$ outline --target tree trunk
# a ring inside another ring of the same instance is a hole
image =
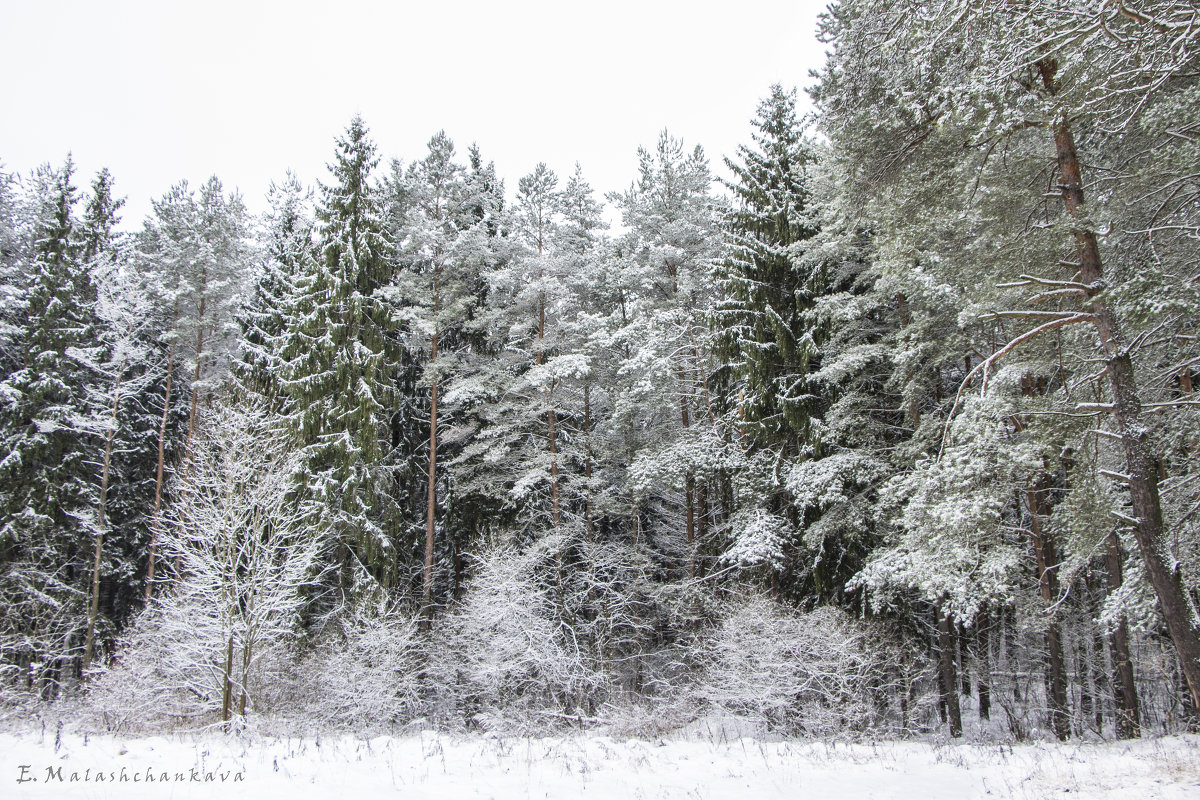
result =
[[[222,706],[222,721],[227,724],[230,721],[232,701],[232,676],[234,637],[232,630],[229,635],[223,677]]]
[[[561,517],[559,489],[559,475],[558,454],[556,436],[556,416],[553,407],[547,410],[548,442],[548,448],[551,458],[551,468],[552,524],[555,530],[559,529]]]
[[[1104,728],[1104,718],[1102,697],[1105,689],[1103,671],[1104,649],[1103,640],[1098,625],[1091,624],[1084,628],[1080,629],[1077,636],[1077,678],[1080,688],[1081,731],[1090,725],[1097,734],[1103,736]],[[1079,590],[1086,603],[1085,608],[1094,608],[1099,617],[1099,602],[1093,607],[1089,604],[1099,597],[1094,585],[1095,573],[1089,569],[1082,577],[1079,583]]]
[[[1045,638],[1048,653],[1047,694],[1048,709],[1051,727],[1059,740],[1066,740],[1070,734],[1070,718],[1067,701],[1067,687],[1066,668],[1060,627],[1057,615],[1053,608],[1058,598],[1058,559],[1053,538],[1041,525],[1041,516],[1050,514],[1049,493],[1049,476],[1042,474],[1027,492],[1031,521],[1031,533],[1035,554],[1042,598],[1046,605],[1047,623]]]
[[[196,428],[199,393],[199,384],[202,374],[202,365],[204,334],[204,317],[206,301],[206,296],[202,295],[197,319],[198,325],[196,351],[196,362],[194,370],[192,385],[193,393],[184,450],[184,467],[185,479],[190,476],[192,467],[191,450]],[[182,572],[181,554],[177,553],[175,560],[175,572],[177,579]]]
[[[584,384],[584,423],[585,445],[585,457],[584,472],[586,481],[585,488],[585,517],[588,542],[594,542],[594,527],[592,511],[592,462],[593,458],[590,431],[591,433],[590,406],[590,380]]]
[[[1176,648],[1193,702],[1193,707],[1200,707],[1200,616],[1184,588],[1180,565],[1170,551],[1164,530],[1156,455],[1149,428],[1141,419],[1141,404],[1131,356],[1124,342],[1116,315],[1101,293],[1103,273],[1096,234],[1083,225],[1078,225],[1073,232],[1081,282],[1090,286],[1088,298],[1100,342],[1106,354],[1107,370],[1112,396],[1112,414],[1123,444],[1133,516],[1136,521],[1133,531],[1150,582],[1156,592],[1170,636]],[[1060,188],[1067,214],[1074,220],[1082,219],[1084,198],[1080,163],[1068,119],[1064,113],[1053,129],[1060,177]],[[1058,68],[1057,62],[1048,58],[1038,62],[1044,86],[1052,95],[1057,88],[1054,78]]]
[[[551,458],[551,469],[552,521],[553,531],[558,532],[560,525],[560,507],[559,494],[557,449],[555,429],[555,410],[551,407],[547,409],[548,447]],[[559,546],[555,555],[556,567],[556,585],[560,609],[566,612],[565,595],[565,556],[564,547]]]
[[[694,473],[689,469],[685,477],[685,512],[686,540],[688,548],[688,571],[689,577],[695,577],[695,529],[694,506]],[[686,376],[683,369],[679,368],[677,372],[680,388],[680,405],[682,426],[685,431],[690,427],[690,417],[687,400],[686,385]]]
[[[696,365],[696,370],[699,377],[704,394],[705,403],[710,423],[716,426],[716,417],[712,402],[709,385],[700,350],[697,344],[693,327],[689,325],[688,330],[689,336]]]
[[[976,640],[978,670],[977,687],[979,703],[979,719],[984,720],[990,719],[991,681],[990,646],[989,630],[990,620],[988,611],[985,605],[980,611],[977,619],[975,636]]]
[[[561,518],[558,455],[556,433],[556,416],[552,401],[553,379],[550,386],[543,388],[543,400],[546,407],[547,431],[547,444],[550,457],[551,509],[552,527],[555,532],[559,530]],[[545,293],[540,291],[538,298],[538,323],[536,364],[540,366],[544,361],[544,344],[546,319],[545,308]],[[565,608],[564,595],[564,554],[561,547],[556,554],[556,584],[561,608]],[[538,248],[539,259],[542,253],[542,239],[539,233]],[[543,271],[539,271],[539,280],[544,277]]]
[[[1116,712],[1116,734],[1119,739],[1140,738],[1140,713],[1134,672],[1128,644],[1128,624],[1123,614],[1108,637],[1113,674],[1112,683]],[[1106,558],[1108,588],[1110,595],[1119,590],[1122,584],[1122,557],[1119,539],[1114,529],[1108,536]]]
[[[148,550],[148,564],[144,598],[147,605],[151,597],[155,569],[156,547],[161,524],[162,493],[164,477],[164,462],[166,429],[169,416],[174,360],[176,343],[172,340],[168,355],[164,396],[164,407],[159,430],[155,492],[151,532],[151,538]]]
[[[688,577],[695,577],[696,571],[695,514],[695,483],[693,473],[689,470],[685,477],[686,528],[686,533],[688,549]]]
[[[96,536],[91,585],[91,596],[82,665],[82,672],[86,673],[93,659],[95,630],[98,617],[100,586],[100,575],[103,542],[107,526],[107,497],[109,482],[111,458],[114,440],[116,435],[121,381],[119,376],[114,391],[114,397],[110,421],[111,426],[106,439],[98,505],[98,528]]]
[[[1108,680],[1104,670],[1105,640],[1099,626],[1092,625],[1092,650],[1094,657],[1091,666],[1092,679],[1095,687],[1096,704],[1095,715],[1095,726],[1098,734],[1103,735],[1104,725],[1104,713],[1101,698],[1107,688],[1106,684]]]
[[[432,598],[435,531],[436,488],[437,424],[438,377],[436,370],[438,339],[438,333],[435,325],[431,343],[431,415],[429,433],[429,455],[427,495],[427,516],[422,589],[421,626],[428,631],[432,618]]]
[[[950,735],[955,738],[962,736],[962,727],[961,712],[957,687],[958,682],[955,665],[955,654],[956,648],[953,616],[948,612],[943,613],[939,606],[937,612],[938,618],[940,678],[942,701],[945,707],[948,717]]]
[[[202,295],[197,319],[198,323],[196,354],[196,361],[193,378],[193,394],[189,419],[185,450],[190,451],[191,445],[195,431],[199,389],[199,382],[201,377],[204,335],[204,318],[206,297]]]
[[[961,622],[958,622],[956,627],[959,682],[959,689],[962,696],[971,697],[971,683],[969,663],[968,642],[965,629]]]
[[[561,520],[556,431],[556,418],[551,396],[553,383],[543,390],[543,397],[547,410],[547,433],[548,451],[551,457],[551,491],[553,528],[557,531]],[[538,323],[536,364],[540,366],[544,363],[545,313],[545,293],[539,293],[538,302]],[[542,252],[541,240],[539,236],[539,257]],[[544,276],[539,272],[539,280]]]
[[[1076,679],[1079,689],[1080,733],[1093,721],[1098,705],[1088,666],[1090,659],[1088,637],[1079,635],[1076,640]],[[1097,727],[1097,733],[1101,728]]]
[[[252,650],[249,635],[243,646],[243,651],[241,681],[241,689],[238,704],[238,712],[240,716],[245,717],[248,698],[247,678],[252,658]]]
[[[1176,681],[1181,699],[1185,731],[1189,733],[1200,733],[1200,711],[1192,701],[1182,670],[1177,673]]]

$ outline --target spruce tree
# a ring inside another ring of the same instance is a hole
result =
[[[17,350],[18,322],[23,301],[23,288],[28,280],[24,268],[24,239],[20,232],[20,209],[16,178],[5,170],[0,162],[0,375],[6,375],[16,369],[21,360]]]
[[[96,485],[95,464],[78,430],[78,420],[86,413],[88,372],[84,364],[95,335],[94,309],[85,302],[94,295],[90,279],[80,260],[74,207],[77,200],[70,157],[60,170],[43,169],[38,176],[38,212],[30,267],[32,276],[18,340],[23,363],[0,384],[0,483],[5,487],[0,500],[0,594],[3,617],[3,660],[23,667],[29,685],[50,698],[56,694],[81,647],[86,618],[85,603]]]
[[[329,185],[323,185],[317,214],[320,254],[298,274],[291,307],[287,309],[286,343],[283,350],[283,387],[296,410],[292,423],[303,446],[305,473],[303,496],[311,504],[312,522],[324,528],[331,538],[339,588],[359,587],[366,576],[387,586],[394,581],[397,562],[395,543],[396,509],[381,471],[389,451],[388,426],[392,408],[391,364],[396,360],[390,313],[379,291],[389,278],[390,262],[378,192],[371,175],[379,160],[362,118],[356,116],[337,143]]]
[[[240,358],[234,368],[235,376],[245,388],[264,397],[270,410],[281,411],[287,396],[279,385],[288,322],[287,313],[292,309],[299,275],[312,270],[310,262],[316,257],[314,242],[314,224],[310,209],[312,192],[303,187],[296,176],[289,170],[282,184],[272,182],[267,195],[269,209],[264,220],[262,254],[254,284],[237,317],[241,330]]]
[[[816,444],[811,422],[819,412],[819,402],[805,378],[819,358],[819,335],[805,315],[824,288],[824,275],[799,261],[794,246],[816,234],[807,174],[815,158],[803,137],[796,115],[796,93],[775,84],[757,109],[751,146],[739,145],[736,159],[725,159],[735,178],[725,184],[733,193],[735,203],[723,221],[730,253],[721,270],[724,298],[715,311],[716,351],[729,365],[728,403],[736,411],[739,427],[755,446],[773,446],[795,455],[802,445]]]
[[[86,673],[92,661],[100,612],[100,591],[106,544],[109,534],[109,488],[111,483],[114,446],[120,430],[122,400],[137,390],[127,380],[128,372],[141,366],[130,361],[144,361],[144,355],[138,351],[136,325],[145,322],[144,309],[125,309],[125,304],[133,299],[116,281],[119,274],[116,226],[119,222],[118,212],[125,200],[114,197],[112,176],[105,167],[97,176],[80,226],[81,260],[93,279],[109,278],[109,286],[116,290],[102,297],[98,288],[95,296],[98,327],[96,357],[84,360],[91,373],[86,387],[90,418],[83,418],[83,425],[103,443],[97,502],[97,522],[94,532],[94,558],[92,563],[86,633],[81,666]]]
[[[119,213],[125,202],[124,198],[115,197],[113,193],[114,180],[108,168],[101,168],[92,185],[92,192],[87,204],[80,226],[80,253],[83,263],[90,264],[100,258],[110,254],[120,238],[116,228],[120,221]]]
[[[79,226],[80,253],[94,288],[96,331],[92,346],[77,351],[88,372],[86,413],[78,418],[81,442],[98,468],[96,510],[87,628],[82,665],[84,670],[102,656],[134,611],[141,607],[155,483],[157,438],[160,414],[154,406],[162,397],[162,346],[157,340],[163,321],[155,308],[146,273],[136,267],[135,251],[118,228],[123,199],[114,196],[112,176],[105,168],[96,176]]]

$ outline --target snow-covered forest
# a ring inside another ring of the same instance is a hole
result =
[[[218,178],[171,186],[144,221],[124,220],[119,174],[78,175],[69,156],[24,175],[0,168],[0,709],[21,717],[68,704],[97,730],[155,732],[287,723],[312,731],[537,733],[582,728],[653,737],[716,720],[765,735],[878,739],[920,735],[1000,739],[1126,739],[1194,730],[1200,721],[1200,10],[1190,0],[842,0],[821,18],[829,58],[810,88],[816,113],[801,114],[797,90],[770,86],[720,181],[706,152],[678,130],[629,155],[629,188],[602,197],[570,163],[503,177],[485,149],[434,132],[423,152],[392,154],[359,116],[331,135],[328,172],[315,185],[281,174],[258,216]]]

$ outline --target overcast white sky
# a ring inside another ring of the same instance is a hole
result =
[[[125,227],[139,227],[151,200],[184,177],[196,187],[212,173],[241,191],[252,210],[260,210],[268,184],[292,167],[309,184],[324,180],[334,141],[356,111],[362,114],[384,158],[419,159],[431,134],[445,128],[465,160],[468,145],[478,141],[486,160],[494,160],[510,194],[519,178],[543,160],[565,177],[578,159],[588,180],[601,192],[626,188],[635,175],[637,145],[653,146],[664,126],[689,145],[703,144],[715,171],[748,135],[756,105],[774,81],[803,90],[825,53],[813,32],[825,0],[662,1],[658,0],[409,2],[237,0],[0,0],[0,160],[8,171],[26,172],[45,160],[59,165],[70,150],[78,164],[77,186],[84,189],[100,166],[109,166],[127,203]]]

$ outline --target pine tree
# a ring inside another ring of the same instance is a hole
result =
[[[443,470],[439,470],[439,430],[446,427],[448,409],[442,401],[444,384],[455,373],[461,355],[470,348],[464,325],[472,316],[479,299],[480,276],[492,250],[489,228],[496,220],[487,211],[492,202],[486,177],[477,166],[474,181],[468,183],[462,166],[454,160],[454,143],[441,131],[429,140],[427,156],[411,165],[405,177],[408,212],[398,249],[399,265],[390,294],[410,359],[424,366],[420,383],[428,388],[428,423],[426,428],[424,534],[421,577],[421,604],[423,620],[429,621],[434,611],[435,570],[441,539],[443,553],[448,540],[438,536],[439,510],[445,508],[446,491],[439,492],[439,482],[444,483]]]
[[[706,324],[714,296],[711,265],[719,253],[714,200],[710,193],[711,177],[702,147],[685,153],[682,142],[663,132],[653,153],[639,148],[639,176],[628,191],[610,198],[620,206],[627,231],[620,244],[619,319],[614,337],[625,350],[625,393],[617,402],[617,415],[630,448],[630,489],[673,519],[662,526],[663,548],[680,558],[690,572],[696,572],[701,546],[706,546],[708,515],[707,494],[727,448],[714,433],[715,412],[709,386],[709,330]]]
[[[515,211],[516,229],[527,249],[513,264],[520,271],[515,277],[520,294],[528,294],[530,318],[521,326],[528,335],[519,335],[509,345],[524,349],[532,356],[531,362],[525,365],[523,378],[540,397],[535,403],[547,423],[544,436],[549,488],[550,526],[556,533],[561,521],[559,442],[556,425],[558,414],[553,397],[564,375],[546,367],[547,361],[560,352],[555,319],[550,320],[551,330],[547,326],[547,303],[551,300],[551,317],[562,315],[555,314],[553,293],[562,284],[554,263],[553,240],[557,238],[558,205],[557,176],[543,163],[539,163],[534,172],[520,179]],[[530,482],[524,476],[517,481],[527,486]]]
[[[835,46],[818,95],[838,158],[851,166],[845,192],[863,213],[864,223],[887,233],[886,255],[892,279],[904,273],[941,295],[943,304],[960,295],[958,327],[971,334],[959,352],[961,388],[943,415],[971,412],[965,389],[974,382],[987,397],[1024,383],[1025,391],[1010,393],[1012,437],[1041,439],[1053,454],[1092,450],[1118,486],[1106,510],[1130,529],[1190,686],[1190,703],[1200,706],[1200,633],[1186,573],[1169,550],[1159,484],[1166,471],[1158,451],[1158,420],[1175,417],[1174,385],[1144,375],[1176,376],[1175,366],[1189,361],[1176,347],[1193,314],[1183,311],[1194,250],[1170,233],[1166,249],[1158,233],[1188,228],[1177,220],[1160,228],[1161,215],[1183,211],[1172,199],[1146,201],[1194,167],[1194,148],[1177,161],[1152,155],[1154,178],[1137,187],[1139,152],[1155,139],[1163,145],[1180,137],[1153,130],[1158,111],[1194,89],[1195,36],[1171,36],[1196,14],[1181,3],[1154,3],[1136,11],[1123,3],[1091,7],[1048,0],[1018,7],[967,2],[941,3],[932,14],[908,2],[844,2],[827,18],[826,33]],[[1040,579],[1047,580],[1056,559],[1046,556],[1047,517],[1057,529],[1058,505],[1070,504],[1086,482],[1076,472],[1065,485],[1049,480],[1060,468],[1051,461],[1028,475],[1029,498],[1012,512],[1011,522],[1026,525],[1020,506],[1029,506],[1028,525]],[[928,341],[923,351],[900,352],[912,386],[947,348]],[[1050,679],[1051,717],[1058,735],[1066,734],[1061,674]],[[1041,584],[1042,603],[1050,613],[1070,596],[1066,589]],[[925,449],[948,453],[933,431],[910,414]],[[1073,427],[1052,421],[1104,413],[1112,426]],[[1084,552],[1100,550],[1101,542],[1077,540]],[[1146,396],[1157,399],[1155,414],[1144,414]],[[1047,179],[1059,202],[1044,194]],[[1022,422],[1026,408],[1039,416]]]
[[[159,536],[161,532],[163,503],[170,448],[168,438],[172,407],[179,399],[177,373],[180,362],[181,339],[185,339],[184,314],[188,273],[195,260],[194,198],[185,181],[173,186],[160,200],[152,202],[152,214],[146,221],[138,242],[138,260],[155,296],[155,303],[162,318],[163,379],[158,430],[153,504],[150,511],[151,537],[148,545],[144,597],[149,602],[155,583]]]
[[[604,408],[602,383],[598,378],[612,351],[603,344],[606,313],[611,310],[603,296],[602,265],[606,244],[603,232],[608,226],[603,219],[603,209],[577,163],[558,199],[562,219],[558,229],[558,270],[570,301],[560,322],[560,353],[576,358],[575,364],[559,372],[567,378],[564,387],[571,413],[563,422],[563,461],[573,465],[573,479],[564,486],[564,503],[570,505],[577,517],[581,514],[588,542],[595,540],[596,532],[596,448],[593,441],[593,432]]]
[[[488,319],[497,341],[492,374],[479,383],[492,388],[479,438],[480,453],[487,452],[485,464],[503,465],[491,473],[497,496],[516,513],[510,532],[523,542],[542,534],[581,531],[586,511],[579,502],[586,493],[582,479],[588,469],[575,432],[584,426],[586,385],[590,372],[587,336],[601,326],[598,320],[583,318],[583,305],[596,277],[595,231],[601,227],[600,208],[578,170],[563,193],[557,189],[557,175],[542,163],[534,171],[521,179],[512,217],[514,246],[503,264],[489,273]]]
[[[237,192],[226,196],[222,182],[214,175],[201,187],[195,208],[196,259],[189,276],[190,304],[194,311],[195,334],[194,367],[191,384],[192,393],[187,442],[196,434],[197,413],[201,398],[209,396],[228,374],[229,363],[237,348],[237,328],[235,316],[245,288],[247,268],[245,208]]]
[[[226,195],[221,181],[213,175],[196,195],[185,180],[175,185],[159,200],[152,203],[153,210],[138,238],[138,260],[155,297],[157,311],[162,317],[160,341],[164,348],[162,373],[165,377],[161,393],[157,464],[145,596],[150,598],[157,569],[157,538],[161,530],[167,477],[170,471],[172,415],[181,403],[188,404],[183,445],[185,465],[187,445],[195,434],[201,398],[207,398],[225,378],[237,344],[237,328],[234,315],[250,271],[246,269],[245,209],[237,193]]]
[[[460,230],[456,222],[462,211],[461,165],[454,163],[454,144],[443,130],[430,139],[427,156],[411,167],[408,181],[414,204],[405,242],[407,269],[397,272],[398,287],[402,300],[401,316],[416,336],[412,344],[421,349],[428,343],[424,381],[429,385],[429,409],[425,519],[421,598],[422,618],[428,622],[434,611],[434,575],[437,543],[439,424],[439,392],[450,353],[446,352],[446,329],[455,323],[457,314],[447,312],[447,306],[453,307],[455,295],[462,293],[461,274],[456,274],[457,260],[453,257]],[[439,363],[439,345],[442,351],[442,363]]]
[[[472,553],[505,536],[516,511],[505,490],[502,462],[491,459],[502,450],[495,404],[509,383],[504,333],[490,313],[494,288],[489,278],[493,270],[503,269],[515,252],[511,209],[506,208],[503,181],[498,178],[494,162],[485,162],[478,145],[468,147],[468,158],[461,175],[461,199],[454,215],[456,234],[453,259],[447,262],[439,284],[456,302],[443,317],[438,349],[443,367],[439,377],[439,427],[452,435],[438,438],[438,459],[442,466],[438,502],[442,535],[435,542],[434,592],[449,598],[459,598],[471,577]],[[423,446],[418,463],[429,453]]]

